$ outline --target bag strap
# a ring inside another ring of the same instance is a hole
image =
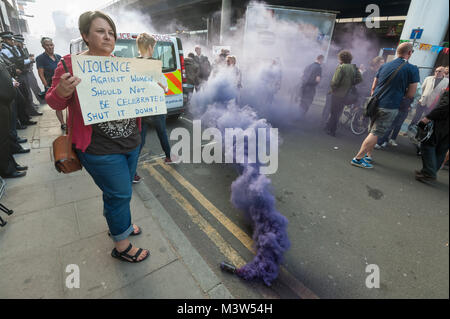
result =
[[[68,141],[69,139],[67,154],[70,154],[72,149],[72,135],[73,119],[73,115],[71,118],[71,122],[69,125],[69,119],[68,121],[69,115],[69,106],[67,106],[66,109],[66,128],[65,132],[68,137]],[[62,64],[66,73],[70,73],[63,58],[61,57],[60,61]]]
[[[403,67],[405,65],[409,62],[405,61],[391,74],[387,81],[376,95],[375,97],[378,98],[382,97],[381,96],[386,90],[388,86],[391,82],[393,79]]]

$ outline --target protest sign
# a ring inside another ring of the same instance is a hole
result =
[[[164,91],[158,84],[162,76],[162,64],[159,60],[106,57],[83,55],[72,55],[72,63],[73,75],[80,78],[81,82],[76,88],[85,125],[124,119],[163,114],[167,114]]]

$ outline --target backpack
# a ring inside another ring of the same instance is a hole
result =
[[[360,83],[362,79],[359,75],[359,70],[355,67],[357,66],[353,64],[354,68],[354,72],[353,76],[352,85],[348,91],[345,97],[345,102],[347,105],[354,104],[358,101],[359,95],[359,93],[356,87],[356,85]]]

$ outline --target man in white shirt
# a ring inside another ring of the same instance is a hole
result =
[[[422,85],[422,95],[416,108],[416,112],[414,117],[411,122],[411,126],[417,124],[422,117],[423,113],[431,111],[438,102],[440,97],[448,85],[450,80],[444,76],[445,68],[442,66],[436,68],[434,75],[426,77]]]

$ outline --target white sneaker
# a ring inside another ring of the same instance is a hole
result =
[[[391,139],[389,140],[389,144],[395,147],[398,146],[398,145],[395,140]]]
[[[386,148],[388,144],[386,143],[388,142],[384,142],[381,146],[382,148]]]
[[[380,150],[382,147],[378,144],[376,144],[374,148],[378,150]]]

